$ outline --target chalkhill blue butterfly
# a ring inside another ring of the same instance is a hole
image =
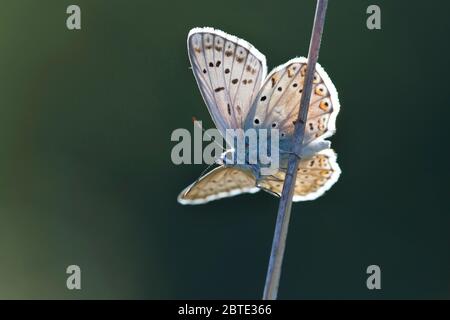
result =
[[[300,100],[302,93],[306,70],[307,59],[303,57],[294,58],[272,70],[267,76],[266,57],[249,43],[243,40],[214,28],[193,28],[189,33],[187,41],[189,58],[195,78],[210,114],[217,128],[224,137],[228,129],[257,129],[278,130],[279,150],[270,150],[270,154],[279,153],[279,168],[270,174],[261,174],[262,165],[258,163],[237,163],[236,157],[229,157],[229,152],[220,158],[220,166],[212,170],[182,191],[178,198],[181,204],[202,204],[210,201],[243,193],[252,193],[263,190],[275,195],[281,195],[286,170],[287,156],[292,148],[294,127],[298,117]],[[330,147],[330,142],[326,139],[334,134],[336,118],[340,107],[336,89],[325,71],[317,63],[314,77],[310,103],[303,142],[303,150],[298,168],[293,201],[313,200],[320,196],[336,182],[341,172],[336,160],[336,154]]]

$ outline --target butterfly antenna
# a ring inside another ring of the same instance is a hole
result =
[[[210,135],[206,132],[204,128],[199,124],[197,119],[193,115],[192,120],[193,124],[200,128],[205,135],[212,141],[222,149],[222,150],[226,151],[226,149],[220,144]]]

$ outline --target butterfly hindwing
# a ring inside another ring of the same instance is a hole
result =
[[[226,129],[242,128],[253,100],[260,88],[261,84],[267,73],[266,60],[263,54],[246,41],[212,28],[193,28],[188,35],[188,51],[192,69],[203,97],[210,113],[219,131],[224,135]]]
[[[220,166],[209,172],[194,183],[181,192],[178,198],[178,201],[183,204],[202,204],[210,201],[245,193],[254,193],[260,190],[256,186],[256,180],[252,173],[248,170],[242,170],[235,167],[230,167]]]
[[[313,200],[325,193],[338,179],[341,171],[336,161],[336,155],[332,149],[325,149],[310,157],[301,159],[298,168],[294,192],[293,201],[297,202],[298,201]],[[280,196],[282,191],[285,175],[285,171],[281,170],[272,176],[265,177],[258,182],[258,186],[270,193]]]

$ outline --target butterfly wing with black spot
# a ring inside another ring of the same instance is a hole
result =
[[[212,28],[194,28],[188,34],[188,52],[193,71],[202,95],[214,122],[224,137],[226,129],[243,128],[243,124],[252,103],[261,86],[262,81],[266,76],[267,70],[265,57],[259,51],[246,41]]]
[[[197,181],[188,187],[179,194],[178,201],[182,204],[202,204],[210,201],[233,196],[243,193],[254,193],[260,190],[256,185],[256,180],[250,170],[242,170],[235,167],[231,167],[219,166],[202,177]]]
[[[313,200],[324,194],[339,178],[341,171],[336,161],[336,155],[332,149],[325,149],[312,156],[308,157],[302,158],[297,169],[297,176],[294,191],[293,201],[296,202],[298,201]],[[264,190],[275,195],[280,196],[282,191],[286,170],[281,170],[272,176],[265,176],[259,181],[257,185]]]
[[[245,122],[245,128],[279,128],[280,146],[289,145],[292,141],[294,126],[298,116],[300,100],[302,94],[306,71],[307,58],[295,58],[276,68],[268,75],[254,102]],[[339,101],[335,87],[326,73],[321,66],[317,63],[313,83],[310,104],[305,131],[304,144],[309,146],[315,151],[329,147],[329,142],[323,140],[334,134],[336,117],[339,111]],[[321,148],[317,148],[320,143]]]

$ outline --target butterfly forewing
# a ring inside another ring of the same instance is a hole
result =
[[[242,128],[253,100],[260,88],[262,80],[266,77],[266,64],[265,57],[246,41],[211,28],[195,28],[188,34],[188,53],[194,74],[203,97],[206,103],[214,122],[224,136],[226,129]]]

